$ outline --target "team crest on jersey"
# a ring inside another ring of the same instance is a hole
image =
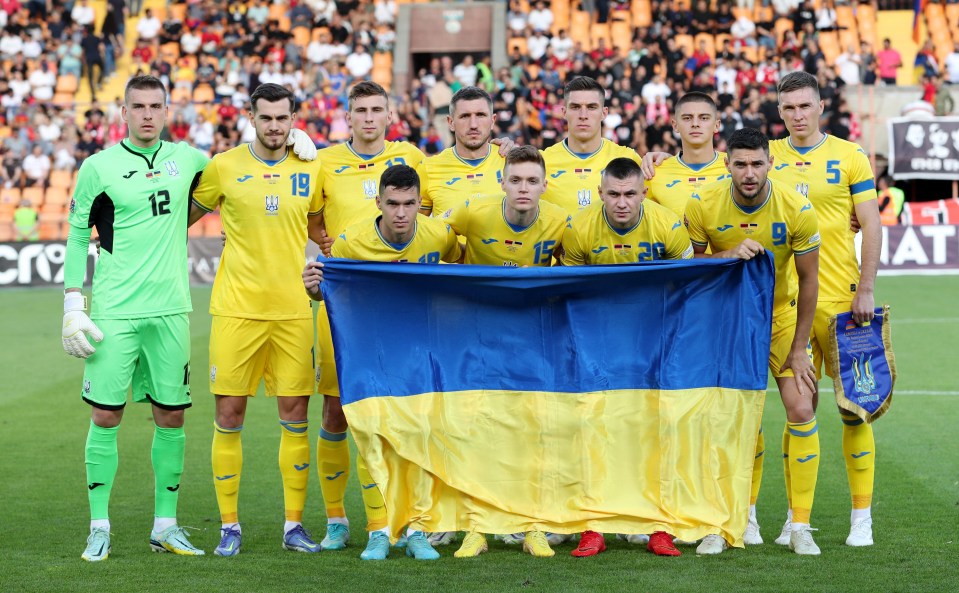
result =
[[[798,162],[794,163],[794,166],[801,172],[805,172],[808,168],[812,166],[811,162],[806,161],[804,162]]]
[[[809,186],[807,182],[796,183],[796,191],[808,200]]]
[[[367,179],[363,181],[363,187],[364,193],[367,199],[374,199],[377,194],[377,185],[375,179]]]
[[[740,223],[740,228],[745,234],[750,235],[757,231],[759,226],[757,223]]]
[[[213,383],[216,381],[217,369],[216,365],[212,365],[210,371],[210,382]]]
[[[149,171],[145,173],[145,178],[149,180],[154,183],[159,183],[162,173],[159,169],[154,171]]]
[[[91,381],[88,379],[84,379],[83,384],[83,392],[88,395],[91,393]]]
[[[581,208],[589,206],[591,203],[591,190],[587,189],[577,190],[577,200],[578,204]]]
[[[586,179],[592,172],[592,170],[588,168],[576,168],[573,173],[581,179]]]
[[[267,215],[277,215],[279,207],[279,195],[266,195],[265,198],[265,206]]]
[[[69,208],[70,213],[75,213],[76,211],[76,203],[75,199],[71,199],[70,203]]]
[[[523,242],[511,240],[509,239],[504,240],[504,244],[507,248],[507,250],[511,252],[515,252],[523,246]]]
[[[165,161],[164,165],[166,169],[167,173],[171,177],[175,177],[179,176],[179,170],[177,164],[173,161]]]

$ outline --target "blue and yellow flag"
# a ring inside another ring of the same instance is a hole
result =
[[[526,531],[645,533],[663,530],[688,541],[716,532],[740,547],[746,524],[755,442],[759,430],[767,381],[774,275],[771,257],[752,261],[706,260],[571,268],[515,269],[480,266],[435,266],[329,261],[324,269],[323,292],[331,325],[343,406],[357,445],[385,497],[394,536],[406,525],[427,531],[474,530],[488,534]]]
[[[897,375],[894,354],[891,341],[891,330],[888,305],[875,309],[875,318],[868,324],[860,326],[853,320],[851,312],[840,313],[829,320],[829,335],[832,367],[830,371],[834,380],[835,394],[838,406],[857,415],[865,422],[870,423],[882,416],[891,407],[893,390]]]

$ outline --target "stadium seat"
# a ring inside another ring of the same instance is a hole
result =
[[[775,13],[772,6],[761,6],[761,2],[755,2],[754,16],[753,18],[754,22],[772,22],[775,18]]]
[[[392,70],[388,68],[374,68],[371,72],[370,76],[372,81],[378,84],[388,91],[391,89],[392,77]]]
[[[35,206],[42,204],[44,200],[44,189],[41,187],[30,187],[22,189],[22,198],[27,199]]]
[[[944,17],[944,10],[942,5],[938,3],[929,2],[925,4],[924,14],[927,20],[927,23],[931,21],[941,21]]]
[[[631,3],[632,22],[634,27],[650,27],[652,24],[652,17],[651,6],[649,0],[633,0]]]
[[[177,20],[183,22],[186,20],[187,12],[187,6],[186,2],[181,4],[169,4],[167,8],[170,17]]]
[[[0,242],[8,242],[13,240],[13,231],[12,224],[7,223],[12,217],[12,210],[7,217],[5,211],[0,210]]]
[[[49,180],[50,187],[55,187],[69,190],[72,186],[73,176],[71,171],[65,170],[51,170]]]
[[[192,96],[193,103],[201,103],[212,102],[215,98],[215,93],[213,88],[208,84],[199,84],[193,91]]]
[[[17,188],[4,188],[0,190],[0,205],[11,205],[16,206],[21,199],[21,191]]]
[[[687,57],[691,56],[695,49],[694,40],[693,36],[686,34],[681,34],[674,37],[677,46],[684,51]]]
[[[373,68],[375,69],[379,68],[384,69],[391,70],[393,65],[393,54],[390,52],[375,52],[373,55]]]
[[[611,47],[612,42],[609,23],[594,23],[590,28],[590,47],[593,48],[597,47],[600,39],[604,40],[607,48]]]
[[[826,65],[833,66],[836,58],[842,51],[839,45],[839,39],[837,33],[833,31],[822,31],[819,36],[819,45],[825,59]]]
[[[742,57],[753,64],[757,64],[759,60],[759,48],[756,46],[743,46],[741,49],[741,53]]]
[[[39,240],[42,241],[53,241],[61,239],[61,235],[62,221],[40,221],[38,226]]]
[[[590,33],[591,17],[589,13],[577,10],[572,13],[570,26],[569,37],[576,43],[581,43],[584,49],[591,47],[591,37]]]
[[[75,103],[76,99],[76,93],[65,93],[59,92],[54,94],[52,101],[53,105],[64,106],[71,106]]]
[[[45,221],[50,221],[61,222],[66,218],[64,206],[63,204],[58,204],[44,203],[39,210],[39,219]]]
[[[857,24],[852,6],[846,5],[835,6],[837,20],[836,21],[837,26],[841,29],[844,28],[851,28],[855,29]]]
[[[844,51],[850,46],[855,47],[858,52],[860,38],[856,29],[841,29],[839,32],[839,41],[841,49]]]
[[[275,3],[271,2],[269,5],[269,14],[268,18],[272,20],[279,20],[282,18],[286,17],[288,9],[288,2],[280,3]]]
[[[777,45],[782,45],[786,31],[793,30],[794,24],[792,19],[780,18],[775,21],[774,29]]]
[[[516,37],[510,39],[508,43],[508,50],[511,55],[513,53],[514,49],[518,50],[520,55],[527,55],[527,42],[526,38],[522,37]]]
[[[949,26],[954,28],[959,22],[959,4],[947,4],[945,7],[945,17]]]
[[[715,40],[713,34],[707,33],[700,33],[695,36],[694,41],[694,47],[698,50],[701,42],[705,42],[707,53],[713,61],[715,61],[716,49]]]
[[[47,188],[44,196],[45,204],[55,204],[61,206],[68,204],[70,199],[70,196],[67,189],[63,187],[56,187],[52,185]]]
[[[170,98],[172,104],[178,104],[184,99],[191,101],[192,99],[192,93],[191,89],[182,87],[174,87],[171,92],[171,100]]]
[[[632,31],[630,25],[625,21],[615,21],[611,23],[610,32],[612,40],[612,46],[618,48],[620,56],[625,57],[627,56],[632,45]]]
[[[180,56],[180,46],[179,42],[173,41],[164,44],[160,46],[159,55],[160,59],[165,62],[172,65],[176,63]]]
[[[58,76],[55,91],[57,93],[77,93],[79,82],[76,76],[70,74]]]

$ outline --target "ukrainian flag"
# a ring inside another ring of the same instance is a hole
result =
[[[740,547],[746,523],[755,443],[760,424],[766,388],[774,278],[771,256],[750,261],[706,260],[573,268],[521,269],[327,261],[322,288],[331,324],[342,403],[357,445],[385,497],[394,536],[407,524],[423,531],[475,530],[490,534],[528,531],[646,533],[663,530],[688,541],[716,532]]]

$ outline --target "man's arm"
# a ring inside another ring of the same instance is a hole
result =
[[[796,328],[789,354],[780,370],[791,369],[801,396],[808,392],[812,394],[816,392],[817,382],[814,369],[807,350],[818,298],[818,263],[819,253],[816,249],[794,257],[795,266],[799,280],[799,295],[797,301],[797,315]]]
[[[881,223],[877,200],[873,199],[855,205],[856,216],[862,228],[861,267],[860,278],[852,304],[853,319],[860,324],[868,322],[874,317],[874,291],[882,244]]]
[[[323,275],[322,270],[324,263],[317,261],[307,262],[307,264],[302,274],[305,289],[308,295],[312,300],[321,301],[323,300],[322,294],[320,290],[320,285],[323,280]]]

